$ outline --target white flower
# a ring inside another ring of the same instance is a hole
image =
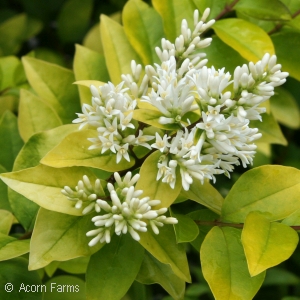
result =
[[[86,214],[94,209],[96,212],[100,212],[100,208],[95,200],[100,198],[102,192],[100,179],[96,179],[94,185],[92,185],[88,176],[84,175],[83,180],[79,180],[74,192],[69,186],[65,186],[60,192],[65,195],[69,200],[77,202],[74,205],[76,209],[82,209],[82,214]]]
[[[157,226],[162,226],[165,224],[177,224],[177,219],[164,216],[163,214],[167,212],[167,208],[161,208],[157,210],[152,208],[160,203],[160,200],[152,200],[148,197],[138,198],[144,191],[136,191],[133,185],[127,187],[131,183],[135,183],[139,178],[136,174],[132,179],[130,172],[125,175],[125,177],[123,181],[118,173],[113,174],[116,180],[117,187],[116,191],[112,185],[113,184],[107,185],[110,192],[111,203],[100,199],[96,202],[104,213],[104,214],[96,216],[92,218],[94,225],[100,228],[89,231],[86,235],[89,236],[96,236],[89,242],[89,246],[93,246],[97,243],[110,243],[112,232],[116,232],[116,235],[125,234],[129,232],[133,239],[140,240],[139,232],[146,232],[148,223],[149,221],[155,234],[159,233]]]
[[[130,128],[134,129],[135,128],[133,124],[131,123],[130,122],[132,118],[133,114],[132,112],[130,113],[125,117],[123,113],[120,113],[120,126],[122,131],[126,129],[126,128]]]
[[[129,163],[130,159],[128,152],[128,143],[127,143],[121,146],[116,144],[114,147],[117,152],[116,161],[118,163],[119,163],[123,156]]]
[[[162,139],[158,133],[156,133],[156,142],[151,145],[152,148],[155,148],[161,151],[162,152],[168,151],[167,150],[170,145],[168,142],[169,137],[165,134]]]
[[[150,135],[144,135],[142,130],[139,130],[139,133],[135,140],[135,145],[140,146],[146,147],[147,148],[151,150],[151,147],[147,142],[154,139],[154,136]]]

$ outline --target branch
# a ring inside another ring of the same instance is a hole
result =
[[[21,240],[30,239],[32,235],[32,231],[30,231],[23,234],[23,235],[18,238],[18,240]]]
[[[283,27],[284,23],[279,23],[281,24],[277,24],[273,29],[268,32],[269,36],[270,35],[278,31]],[[299,15],[300,14],[300,10],[296,11],[292,16],[292,20],[293,19]]]
[[[233,7],[239,2],[239,0],[235,0],[230,4],[225,6],[225,8],[213,19],[217,20],[221,19],[224,15],[232,11]]]

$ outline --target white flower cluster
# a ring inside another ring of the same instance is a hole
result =
[[[155,210],[152,208],[162,202],[159,200],[152,200],[148,197],[139,198],[143,192],[142,190],[135,190],[134,184],[137,182],[140,176],[138,173],[132,177],[131,172],[127,172],[123,180],[123,181],[118,173],[114,173],[114,177],[116,182],[115,186],[110,183],[106,184],[110,194],[111,203],[100,199],[96,201],[104,214],[91,218],[95,225],[100,228],[88,232],[86,236],[96,236],[90,241],[89,246],[92,246],[99,242],[102,243],[104,242],[109,243],[113,232],[120,236],[121,233],[126,234],[128,231],[134,240],[141,240],[138,231],[146,233],[148,223],[149,223],[154,233],[159,235],[159,231],[158,227],[162,227],[165,224],[174,224],[178,223],[177,219],[163,215],[167,212],[167,208],[162,208]]]
[[[61,191],[68,199],[75,202],[75,209],[82,209],[82,214],[86,214],[94,210],[97,212],[100,212],[100,208],[98,204],[97,204],[95,200],[100,197],[102,189],[100,179],[96,179],[95,183],[96,184],[92,185],[88,176],[84,175],[83,180],[79,180],[74,192],[69,186],[65,186]]]
[[[288,72],[281,72],[281,65],[276,63],[277,59],[275,55],[265,54],[262,59],[255,64],[251,62],[235,69],[233,78],[224,68],[217,70],[213,67],[206,67],[205,53],[200,53],[199,49],[209,46],[212,38],[201,39],[200,35],[215,23],[214,19],[205,23],[210,11],[206,9],[200,19],[197,9],[194,14],[194,28],[190,29],[186,20],[182,20],[181,35],[176,39],[174,44],[162,38],[162,48],[155,49],[162,63],[145,67],[145,73],[142,77],[142,66],[137,64],[133,61],[131,65],[132,74],[122,75],[123,82],[115,88],[111,83],[100,88],[100,95],[95,87],[91,87],[93,98],[93,107],[85,106],[84,114],[78,114],[79,118],[74,121],[98,127],[99,139],[88,139],[94,143],[90,148],[100,147],[103,153],[108,149],[117,154],[117,163],[123,157],[129,161],[128,147],[140,145],[145,147],[152,151],[158,149],[162,155],[157,165],[158,169],[157,179],[167,183],[174,189],[178,174],[180,174],[183,188],[187,191],[195,178],[203,183],[205,178],[215,180],[214,175],[223,173],[229,177],[229,173],[241,162],[244,167],[253,162],[256,146],[253,142],[261,137],[258,129],[249,127],[250,120],[262,120],[261,115],[266,109],[260,105],[274,94],[274,87],[281,85],[287,80]],[[123,130],[129,127],[133,130],[132,110],[136,109],[138,99],[146,104],[148,109],[162,114],[157,120],[166,131],[163,135],[147,136],[138,128],[125,137]],[[105,106],[105,111],[112,112],[101,117]],[[149,143],[155,137],[155,143]],[[109,86],[111,91],[105,93]],[[122,89],[123,85],[127,87]]]
[[[87,236],[96,236],[89,242],[89,246],[93,246],[98,243],[109,243],[113,232],[119,235],[129,232],[133,239],[140,240],[138,232],[146,232],[148,223],[155,234],[159,234],[159,228],[166,224],[178,224],[177,219],[172,217],[166,217],[167,208],[153,209],[153,207],[160,204],[161,200],[152,200],[148,197],[139,198],[143,194],[143,190],[135,190],[134,186],[140,177],[139,173],[133,176],[131,172],[127,172],[122,181],[119,173],[114,173],[115,185],[108,183],[107,187],[110,195],[109,200],[104,200],[99,196],[100,192],[100,181],[98,178],[93,187],[88,177],[84,175],[82,180],[79,181],[74,192],[70,187],[66,186],[61,191],[70,201],[76,201],[75,207],[78,209],[83,209],[82,213],[85,214],[94,210],[100,214],[91,219],[98,228],[87,232]]]
[[[149,148],[147,141],[154,138],[151,136],[143,135],[143,131],[139,130],[137,136],[133,135],[128,135],[128,131],[125,129],[135,129],[132,118],[133,113],[131,112],[135,109],[137,102],[127,92],[129,88],[123,88],[124,82],[115,87],[110,81],[109,83],[99,87],[99,89],[92,85],[90,89],[92,94],[92,105],[84,104],[82,108],[83,113],[77,113],[78,117],[77,119],[73,120],[73,123],[81,123],[79,130],[87,124],[97,129],[98,135],[96,138],[89,138],[87,139],[93,143],[88,149],[95,149],[100,148],[102,154],[109,150],[116,155],[116,162],[119,163],[123,157],[126,161],[130,161],[129,150],[129,145],[141,145]]]

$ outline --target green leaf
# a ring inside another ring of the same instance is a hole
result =
[[[233,73],[236,67],[236,66],[240,66],[246,63],[247,65],[247,61],[236,51],[223,42],[221,39],[216,36],[213,36],[213,40],[211,45],[208,47],[203,49],[207,56],[208,62],[207,66],[213,66],[217,69],[222,69],[224,66],[227,72]]]
[[[248,0],[244,0],[237,3],[234,7],[234,9],[249,16],[259,19],[268,20],[291,20],[291,15],[288,9],[281,1],[277,0],[262,0],[258,1]],[[272,9],[269,7],[272,6]]]
[[[202,184],[199,180],[194,180],[194,181],[190,186],[189,190],[187,191],[183,190],[181,191],[181,195],[182,195],[188,199],[192,200],[203,205],[218,214],[222,213],[221,212],[221,208],[224,200],[220,193],[208,182],[210,181],[206,181]]]
[[[73,216],[50,211],[40,208],[31,240],[29,262],[29,269],[32,270],[41,268],[53,261],[64,261],[83,256],[89,256],[99,250],[104,245],[100,243],[93,247],[88,247],[89,238],[85,236],[87,232],[95,228],[91,220],[94,215],[89,214],[81,217]]]
[[[246,300],[252,299],[259,289],[263,282],[266,273],[264,272],[254,277],[251,277],[248,270],[247,264],[242,245],[240,240],[241,236],[241,231],[237,229],[229,227],[214,227],[207,235],[201,247],[200,254],[201,263],[203,274],[209,285],[216,300],[229,300],[233,299]]]
[[[40,98],[36,96],[27,90],[21,89],[19,111],[18,125],[20,132],[20,134],[24,141],[26,141],[34,134],[38,132],[54,128],[62,125],[62,122],[55,111],[46,103]],[[47,116],[47,118],[44,117]]]
[[[99,80],[105,82],[109,81],[109,77],[105,61],[104,55],[91,50],[80,45],[76,45],[76,50],[74,60],[74,72],[76,81],[83,80]],[[90,90],[85,87],[79,86],[79,92],[80,96],[81,104],[86,103],[91,104],[91,98],[92,96]]]
[[[138,121],[148,124],[161,129],[170,130],[176,130],[181,128],[181,126],[176,124],[163,124],[159,123],[159,118],[163,116],[165,116],[160,112],[155,110],[145,109],[137,109],[133,111],[133,118]]]
[[[220,13],[224,10],[226,6],[228,1],[226,0],[217,0],[219,1],[211,0],[193,0],[193,2],[197,8],[202,14],[206,8],[210,8],[210,12],[209,19],[215,18]]]
[[[299,240],[297,232],[288,226],[277,222],[271,222],[262,214],[258,212],[250,212],[245,221],[241,239],[247,260],[249,271],[252,277],[253,276],[257,275],[269,268],[274,266],[288,259],[295,250]]]
[[[65,261],[64,261],[59,264],[59,269],[63,270],[66,272],[73,274],[82,274],[86,273],[87,268],[90,258],[91,257],[80,257]]]
[[[7,300],[43,300],[42,289],[42,283],[39,275],[37,271],[28,271],[28,260],[22,257],[18,257],[7,261],[0,262],[0,286],[2,287],[0,290],[0,298]],[[5,292],[4,285],[10,282],[13,286],[13,290],[10,292]],[[34,289],[31,291],[31,287]]]
[[[252,169],[240,176],[226,197],[222,207],[222,220],[232,222],[243,223],[250,212],[257,211],[264,213],[270,221],[280,220],[287,217],[300,208],[299,198],[300,188],[300,170],[290,167],[272,165],[268,165]]]
[[[35,167],[10,173],[5,173],[0,176],[1,178],[10,188],[24,196],[30,200],[47,209],[76,216],[81,215],[80,210],[76,209],[73,201],[68,200],[66,196],[61,193],[61,189],[65,186],[73,188],[77,185],[78,181],[82,179],[83,175],[87,175],[92,183],[97,179],[93,172],[86,168],[78,167],[65,168],[59,169],[53,168],[43,165],[39,165]]]
[[[17,113],[18,109],[18,104],[19,100],[18,97],[8,94],[4,94],[6,95],[0,96],[0,119],[2,116],[6,111],[7,110],[9,110],[14,113]],[[0,81],[1,83],[1,79],[0,77]],[[0,72],[1,73],[1,69]],[[0,76],[1,78],[1,75]]]
[[[23,142],[19,134],[17,124],[17,120],[16,116],[9,111],[6,111],[0,120],[0,150],[1,148],[0,164],[8,171],[12,170],[13,164],[16,157],[18,153],[23,145]]]
[[[52,149],[60,143],[66,136],[78,129],[78,125],[72,124],[67,124],[69,125],[64,125],[45,132],[38,133],[30,137],[30,138],[21,150],[18,155],[15,161],[13,170],[16,171],[32,167],[39,165],[40,160]]]
[[[15,238],[8,236],[5,234],[0,233],[0,261],[7,260],[20,256],[29,252],[29,247],[30,239],[22,240],[18,240]]]
[[[128,169],[133,166],[135,162],[134,158],[130,156],[130,162],[129,162],[123,158],[117,165],[116,160],[116,154],[114,154],[109,151],[103,154],[101,154],[99,149],[88,150],[88,147],[92,145],[88,138],[96,137],[98,133],[94,130],[84,130],[76,132],[70,134],[62,140],[62,142],[46,155],[41,161],[41,163],[50,166],[58,168],[72,166],[86,166],[100,169],[113,172]]]
[[[160,233],[156,235],[150,230],[144,233],[139,234],[141,238],[139,242],[142,246],[158,260],[162,263],[170,265],[175,275],[187,282],[191,282],[188,264],[184,247],[182,244],[177,244],[175,235],[174,230],[171,225],[165,225],[159,229]]]
[[[143,195],[151,198],[149,199],[156,199],[161,201],[161,204],[157,205],[156,208],[164,207],[168,207],[172,204],[179,194],[181,189],[181,181],[179,172],[176,173],[176,184],[173,190],[167,183],[163,183],[162,180],[156,180],[157,173],[158,171],[157,164],[162,154],[160,151],[156,151],[150,155],[144,162],[140,170],[140,176],[139,180],[136,185],[136,190],[143,190]]]
[[[282,124],[293,129],[296,129],[300,127],[300,110],[295,98],[293,96],[288,90],[281,88],[277,88],[274,96],[272,96],[270,101],[271,105],[271,111],[277,121]]]
[[[124,26],[124,30],[129,41],[142,60],[144,65],[158,63],[159,61],[155,51],[155,47],[160,46],[161,40],[164,36],[162,20],[159,14],[152,8],[144,2],[140,0],[131,0],[126,3],[123,10],[122,17]]]
[[[62,275],[60,276],[56,276],[52,278],[45,283],[45,291],[43,295],[43,300],[82,300],[86,299],[85,296],[86,290],[85,286],[85,282],[81,279],[77,277],[66,275]]]
[[[276,268],[272,268],[266,273],[266,277],[263,286],[274,285],[278,286],[281,285],[299,285],[300,281],[300,278],[293,273],[290,272],[284,269],[279,267],[274,267]]]
[[[71,84],[75,81],[73,72],[60,66],[30,57],[23,57],[22,60],[25,70],[27,78],[32,87],[37,94],[39,96],[53,108],[62,120],[64,124],[73,122],[71,121],[76,118],[75,112],[80,111],[80,105],[77,87]]]
[[[140,59],[128,41],[122,26],[110,18],[104,15],[101,15],[100,29],[103,45],[106,62],[111,80],[114,84],[118,84],[121,80],[121,75],[124,74],[131,73],[131,69],[130,66],[131,60],[135,60],[138,63],[140,63]]]
[[[196,224],[189,216],[180,214],[175,214],[171,212],[171,216],[176,218],[178,221],[178,223],[174,225],[175,234],[177,243],[191,242],[191,241],[195,240],[199,233],[199,230],[197,225]]]
[[[241,19],[227,18],[229,19],[218,20],[213,26],[213,28],[220,39],[239,53],[243,57],[249,61],[255,62],[261,59],[265,53],[274,54],[274,49],[272,41],[266,32],[259,27],[251,23]]]
[[[278,61],[282,66],[282,70],[289,72],[290,76],[291,76],[299,81],[300,79],[300,62],[298,58],[298,54],[299,54],[298,50],[300,46],[300,33],[294,30],[290,30],[286,29],[282,30],[278,33],[271,35],[272,41],[274,44]],[[287,48],[288,50],[288,56],[287,53]]]
[[[182,19],[187,19],[189,26],[193,26],[193,8],[190,1],[175,0],[167,0],[163,1],[159,0],[152,0],[152,4],[155,9],[161,16],[163,20],[164,29],[167,39],[173,43],[177,37],[181,34],[181,23]]]
[[[0,201],[0,209],[3,210],[1,209],[12,212],[12,209],[9,202],[8,195],[8,189],[6,184],[1,180],[0,181],[0,196],[1,194]],[[0,173],[4,173],[8,171],[1,165],[0,166]]]
[[[157,283],[161,285],[175,300],[184,299],[185,281],[176,276],[169,265],[164,264],[159,261],[149,253],[145,252],[144,258],[138,274],[136,280],[144,284],[152,284]]]
[[[21,63],[19,59],[17,57],[13,56],[7,56],[5,57],[1,57],[0,60],[0,73],[2,76],[0,85],[0,89],[1,91],[7,88],[10,88],[16,85],[15,78],[14,79],[15,72],[18,67]]]
[[[142,262],[144,254],[144,250],[137,242],[133,240],[131,236],[127,234],[128,235],[114,236],[109,244],[107,244],[98,252],[91,256],[86,275],[87,296],[87,300],[96,300],[100,299],[113,300],[121,299],[126,293],[136,277]]]
[[[57,25],[57,32],[60,38],[63,43],[73,43],[82,39],[84,35],[87,30],[90,23],[90,20],[93,8],[93,0],[80,1],[82,0],[69,0],[64,2],[64,4],[62,7],[58,16]]]
[[[262,138],[258,141],[260,142],[272,144],[276,144],[287,145],[287,141],[284,136],[281,130],[279,125],[272,114],[268,114],[266,113],[262,115],[262,122],[258,120],[251,121],[250,126],[253,128],[258,128],[260,133],[262,133]]]
[[[188,216],[196,223],[194,224],[198,224],[199,233],[195,240],[191,241],[191,245],[199,252],[202,244],[207,234],[211,229],[214,225],[209,225],[204,223],[208,222],[208,223],[216,221],[219,217],[219,215],[215,213],[208,209],[202,209],[200,210],[194,211],[188,214]]]
[[[19,51],[24,38],[23,39],[24,30],[26,27],[26,15],[24,14],[20,14],[12,17],[0,24],[0,55],[3,56],[14,54],[18,52]]]
[[[8,234],[10,230],[14,220],[14,216],[12,215],[10,211],[0,209],[0,233],[3,234]],[[2,198],[2,195],[1,196]]]

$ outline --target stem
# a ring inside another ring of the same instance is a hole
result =
[[[219,226],[221,227],[228,226],[236,228],[243,228],[244,226],[244,224],[242,223],[229,223],[218,221],[208,221],[194,220],[195,223],[199,225],[208,226]],[[295,230],[300,230],[300,225],[296,225],[292,226],[288,226]]]
[[[239,0],[235,0],[230,4],[225,6],[225,8],[213,19],[217,20],[221,19],[224,15],[232,11],[233,7],[239,2]]]
[[[281,24],[277,24],[273,29],[268,32],[269,36],[270,35],[278,31],[283,27],[284,23],[279,23]],[[296,11],[292,16],[292,20],[293,19],[299,15],[300,14],[300,10]]]
[[[18,240],[21,240],[30,239],[32,235],[32,231],[30,231],[23,234],[23,235],[18,238]]]

